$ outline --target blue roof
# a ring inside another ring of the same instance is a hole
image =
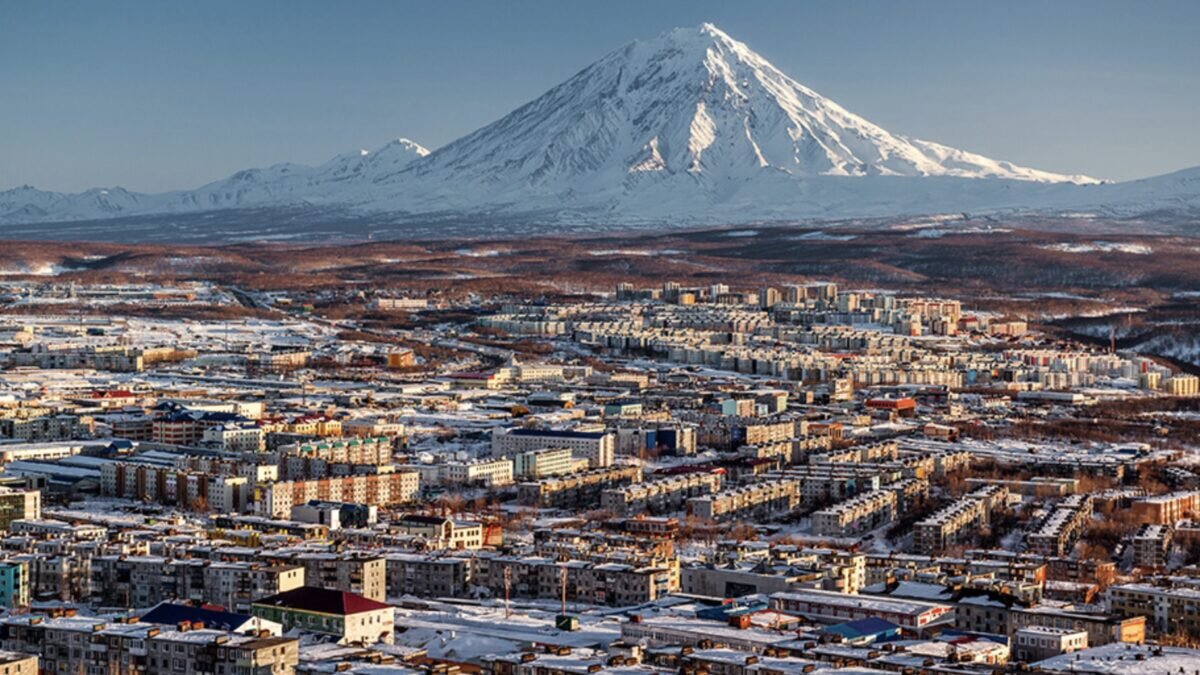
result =
[[[841,635],[846,638],[858,638],[897,632],[901,628],[896,624],[877,617],[870,617],[843,623],[828,627],[823,632]]]
[[[250,615],[207,609],[188,605],[163,602],[158,605],[140,617],[141,621],[154,624],[175,625],[184,621],[195,623],[200,621],[207,628],[229,631],[239,628],[255,617]]]

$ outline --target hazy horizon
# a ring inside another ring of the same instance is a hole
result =
[[[710,21],[758,52],[791,77],[894,133],[930,140],[1038,169],[1125,181],[1200,165],[1200,138],[1193,126],[1200,95],[1200,43],[1190,33],[1200,22],[1200,4],[1163,2],[1148,7],[1118,2],[982,5],[939,2],[893,3],[756,3],[748,9],[712,2],[583,5],[542,2],[362,3],[334,6],[303,2],[170,4],[135,1],[101,4],[77,2],[28,3],[4,0],[0,37],[0,87],[9,94],[0,114],[0,190],[25,184],[69,192],[118,185],[143,193],[192,188],[247,168],[286,162],[316,165],[337,155],[407,137],[433,150],[500,117],[632,39],[648,39],[674,27]]]

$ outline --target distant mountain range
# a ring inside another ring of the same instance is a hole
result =
[[[1200,214],[1200,168],[1128,183],[1103,183],[1087,176],[1049,173],[886,131],[793,80],[750,49],[709,23],[626,45],[499,120],[432,152],[407,138],[393,141],[376,151],[347,153],[316,167],[285,164],[246,170],[194,190],[142,195],[115,186],[66,195],[25,186],[0,193],[0,236],[81,236],[67,223],[86,221],[106,239],[151,237],[157,221],[202,237],[207,222],[221,225],[208,235],[219,239],[308,238],[313,231],[294,224],[320,222],[325,233],[345,222],[348,232],[403,236],[408,229],[443,222],[496,235],[515,224],[542,229],[737,224],[956,212],[989,213],[1021,211],[1129,216],[1153,212],[1193,218]]]

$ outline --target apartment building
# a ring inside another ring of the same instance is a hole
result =
[[[263,551],[262,558],[280,565],[298,565],[304,569],[303,579],[304,585],[336,590],[359,595],[372,600],[383,601],[387,596],[387,571],[385,558],[381,555],[355,551],[341,552],[300,552],[281,550],[279,551]]]
[[[709,415],[689,416],[684,419],[700,423],[697,433],[697,444],[703,446],[725,451],[734,450],[746,445],[763,445],[791,440],[800,435],[797,431],[798,423],[795,419],[761,418],[739,416]]]
[[[434,482],[439,485],[448,486],[462,486],[501,487],[514,483],[514,462],[508,458],[480,458],[467,461],[451,461],[433,465]]]
[[[1111,561],[1089,560],[1078,560],[1060,557],[1046,559],[1045,564],[1045,577],[1049,580],[1063,581],[1075,583],[1084,583],[1107,587],[1116,579],[1116,563]]]
[[[207,429],[233,425],[239,425],[250,421],[235,412],[193,409],[174,409],[155,418],[152,425],[152,438],[154,442],[180,446],[199,446]]]
[[[483,525],[478,522],[458,521],[448,518],[415,514],[406,514],[390,522],[390,529],[405,534],[423,537],[427,547],[435,549],[474,550],[483,547]]]
[[[159,673],[177,675],[219,675],[223,673],[254,673],[262,675],[290,675],[299,663],[299,643],[296,638],[262,635],[252,636],[232,634],[217,630],[191,628],[185,623],[174,630],[162,631],[150,636],[146,644],[147,675]]]
[[[1115,614],[1145,617],[1147,631],[1154,635],[1183,632],[1193,636],[1200,635],[1200,590],[1188,587],[1162,587],[1145,583],[1111,585],[1106,592],[1109,610]]]
[[[40,490],[17,489],[0,486],[0,530],[10,530],[14,521],[22,520],[31,521],[37,521],[41,519],[42,513],[42,495]]]
[[[328,478],[337,478],[355,475],[369,475],[390,472],[393,468],[389,465],[379,465],[371,463],[360,464],[332,463],[320,458],[290,456],[283,460],[279,466],[270,465],[271,469],[277,471],[280,475],[277,479],[299,481],[318,480]]]
[[[38,343],[27,351],[19,351],[12,354],[13,364],[19,366],[32,366],[43,369],[65,369],[69,370],[90,369],[118,372],[141,372],[144,368],[144,349],[122,345],[112,345],[77,347],[65,346],[49,346]]]
[[[898,444],[894,441],[880,443],[852,446],[848,448],[810,455],[808,459],[808,464],[836,464],[841,465],[880,462],[897,460],[899,452]]]
[[[393,438],[404,436],[406,429],[403,423],[391,421],[385,418],[373,417],[364,417],[343,421],[342,426],[342,431],[347,436],[374,438],[384,437]]]
[[[374,308],[387,311],[398,310],[422,310],[428,308],[428,300],[424,298],[408,297],[377,297],[371,303]]]
[[[1141,612],[1131,612],[1110,604],[1109,613],[1089,612],[1046,605],[1038,605],[1027,608],[1014,608],[1010,615],[1011,633],[1033,626],[1071,629],[1086,632],[1088,636],[1088,644],[1093,647],[1118,642],[1141,644],[1146,639],[1147,619]]]
[[[1131,517],[1140,523],[1163,524],[1172,524],[1179,520],[1185,519],[1193,515],[1200,515],[1200,491],[1177,492],[1135,500],[1131,505]]]
[[[28,565],[29,583],[29,595],[32,600],[58,600],[70,602],[85,598],[89,595],[90,586],[88,560],[85,556],[33,554],[21,557]]]
[[[763,520],[789,513],[795,509],[800,500],[799,483],[794,480],[772,480],[724,490],[712,495],[692,498],[687,501],[688,513],[701,519],[722,520],[732,519]]]
[[[951,546],[969,542],[981,528],[989,522],[991,512],[1006,503],[1009,492],[1004,486],[990,485],[975,489],[957,501],[915,524],[914,529],[914,550],[920,554],[932,554],[939,553]]]
[[[512,470],[514,478],[521,480],[534,480],[571,473],[575,470],[577,465],[571,449],[567,448],[545,448],[523,451],[515,454],[512,460]]]
[[[299,643],[296,638],[249,635],[182,624],[171,630],[147,623],[116,621],[73,615],[54,618],[27,615],[2,619],[4,648],[31,655],[44,673],[118,673],[134,675],[213,675],[243,673],[262,675],[291,675],[298,663]],[[40,672],[26,670],[28,660],[4,662],[11,675]]]
[[[620,517],[625,517],[645,513],[655,515],[683,510],[689,498],[714,494],[720,491],[723,481],[723,475],[715,472],[696,472],[660,479],[652,480],[620,487],[605,489],[601,496],[601,507]]]
[[[366,464],[383,465],[393,463],[394,438],[386,436],[372,436],[344,439],[332,439],[321,441],[281,445],[276,452],[282,457],[297,457],[321,460],[330,464]]]
[[[203,445],[215,447],[223,450],[235,452],[258,452],[263,449],[265,442],[265,435],[263,430],[256,422],[248,421],[239,423],[231,423],[207,427],[203,430],[199,443]]]
[[[593,432],[528,429],[519,428],[492,432],[492,454],[496,456],[514,456],[520,453],[548,448],[565,448],[570,450],[575,457],[587,459],[591,468],[602,468],[612,465],[615,457],[616,441],[616,433],[607,431],[597,431]]]
[[[330,501],[347,502],[378,506],[394,506],[409,503],[415,500],[419,492],[419,473],[412,470],[397,470],[396,472],[298,481],[282,481],[266,486],[257,505],[260,514],[274,518],[288,517],[293,506],[314,501]]]
[[[909,511],[929,497],[930,484],[927,480],[914,478],[905,478],[898,481],[884,484],[883,489],[896,495],[896,511],[898,516]]]
[[[963,588],[954,593],[955,609],[955,628],[959,630],[999,635],[1009,635],[1012,627],[1011,614],[1014,609],[1030,607],[1030,603],[1022,600],[1014,594],[990,589]]]
[[[248,613],[254,599],[304,586],[307,572],[302,567],[284,564],[280,565],[255,561],[231,562],[207,561],[188,561],[178,563],[192,574],[192,583],[187,584],[178,597],[226,607],[235,612]],[[198,566],[200,570],[200,578],[197,584],[194,574]]]
[[[264,370],[275,371],[289,370],[306,366],[311,356],[311,351],[307,349],[292,347],[273,345],[270,348],[251,355],[252,362],[259,368]]]
[[[223,476],[144,463],[117,461],[104,464],[100,468],[101,477],[100,486],[102,495],[179,506],[184,508],[223,513],[249,511],[252,505],[253,482],[242,476]]]
[[[1061,500],[1035,531],[1028,534],[1026,538],[1027,547],[1030,551],[1044,556],[1057,557],[1069,554],[1082,531],[1092,517],[1092,495],[1076,494]]]
[[[30,566],[27,561],[17,558],[0,559],[0,607],[11,609],[28,607],[30,603],[30,589],[31,585]]]
[[[37,414],[27,410],[19,410],[0,414],[0,437],[24,441],[54,441],[78,439],[92,437],[94,430],[94,421],[92,417],[65,413],[57,413]]]
[[[257,455],[249,455],[245,458],[225,456],[188,454],[175,456],[173,465],[176,469],[224,477],[244,477],[252,483],[259,483],[279,480],[279,471],[276,465],[269,463],[259,463]]]
[[[91,601],[98,606],[144,608],[153,606],[164,601],[182,599],[223,606],[239,612],[247,612],[253,599],[297,588],[305,584],[305,570],[302,566],[290,564],[273,565],[265,562],[189,559],[175,560],[154,556],[101,555],[92,557],[89,564]]]
[[[402,553],[393,553],[386,556],[387,586],[389,595],[395,597],[406,595],[422,598],[453,597],[467,597],[472,582],[473,562],[466,557]]]
[[[858,495],[835,505],[815,512],[811,518],[813,534],[822,536],[845,537],[861,535],[869,531],[886,525],[894,521],[898,512],[897,492],[890,490],[876,490]]]
[[[559,600],[565,587],[567,601],[613,606],[634,606],[655,600],[679,590],[679,571],[677,559],[661,564],[632,564],[575,560],[560,562],[544,558],[510,557],[495,555],[479,555],[474,560],[473,584],[489,588],[494,597],[503,597],[507,585],[509,594],[514,597]]]
[[[1043,498],[1062,498],[1077,492],[1079,482],[1078,478],[1066,478],[1037,476],[1026,480],[1010,480],[990,478],[966,478],[966,484],[972,489],[988,485],[1002,485],[1008,488],[1011,493]]]
[[[809,465],[805,464],[786,468],[778,474],[780,478],[796,480],[800,486],[802,505],[810,507],[844,500],[859,494],[879,489],[888,484],[893,484],[902,479],[901,473],[898,469],[882,467],[878,465],[865,466],[855,465]]]
[[[524,506],[536,506],[542,508],[575,509],[593,508],[601,503],[603,491],[607,489],[641,482],[643,478],[641,466],[614,466],[578,473],[573,475],[543,479],[539,481],[519,484],[517,490],[517,502]]]
[[[673,426],[660,426],[616,427],[616,454],[634,456],[643,456],[650,452],[674,455],[691,455],[696,453],[696,430],[693,426],[675,425]]]
[[[1133,537],[1134,567],[1154,569],[1165,569],[1169,559],[1174,534],[1172,526],[1147,523],[1142,525]]]

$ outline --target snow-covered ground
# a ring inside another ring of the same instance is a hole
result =
[[[1061,243],[1042,246],[1043,249],[1072,253],[1116,252],[1139,255],[1148,255],[1153,253],[1153,247],[1144,244],[1101,241],[1095,241],[1087,243]]]
[[[475,662],[489,654],[513,653],[535,642],[547,642],[580,648],[596,648],[606,646],[620,637],[620,620],[597,613],[579,612],[580,631],[559,631],[554,625],[557,606],[554,602],[544,609],[525,603],[508,617],[501,603],[495,601],[485,606],[429,603],[431,610],[396,609],[396,644],[426,649],[432,657]]]
[[[1126,643],[1113,643],[1053,657],[1033,664],[1045,670],[1056,670],[1103,675],[1171,675],[1190,674],[1200,668],[1200,650],[1174,647],[1157,647],[1153,645],[1137,645]]]

